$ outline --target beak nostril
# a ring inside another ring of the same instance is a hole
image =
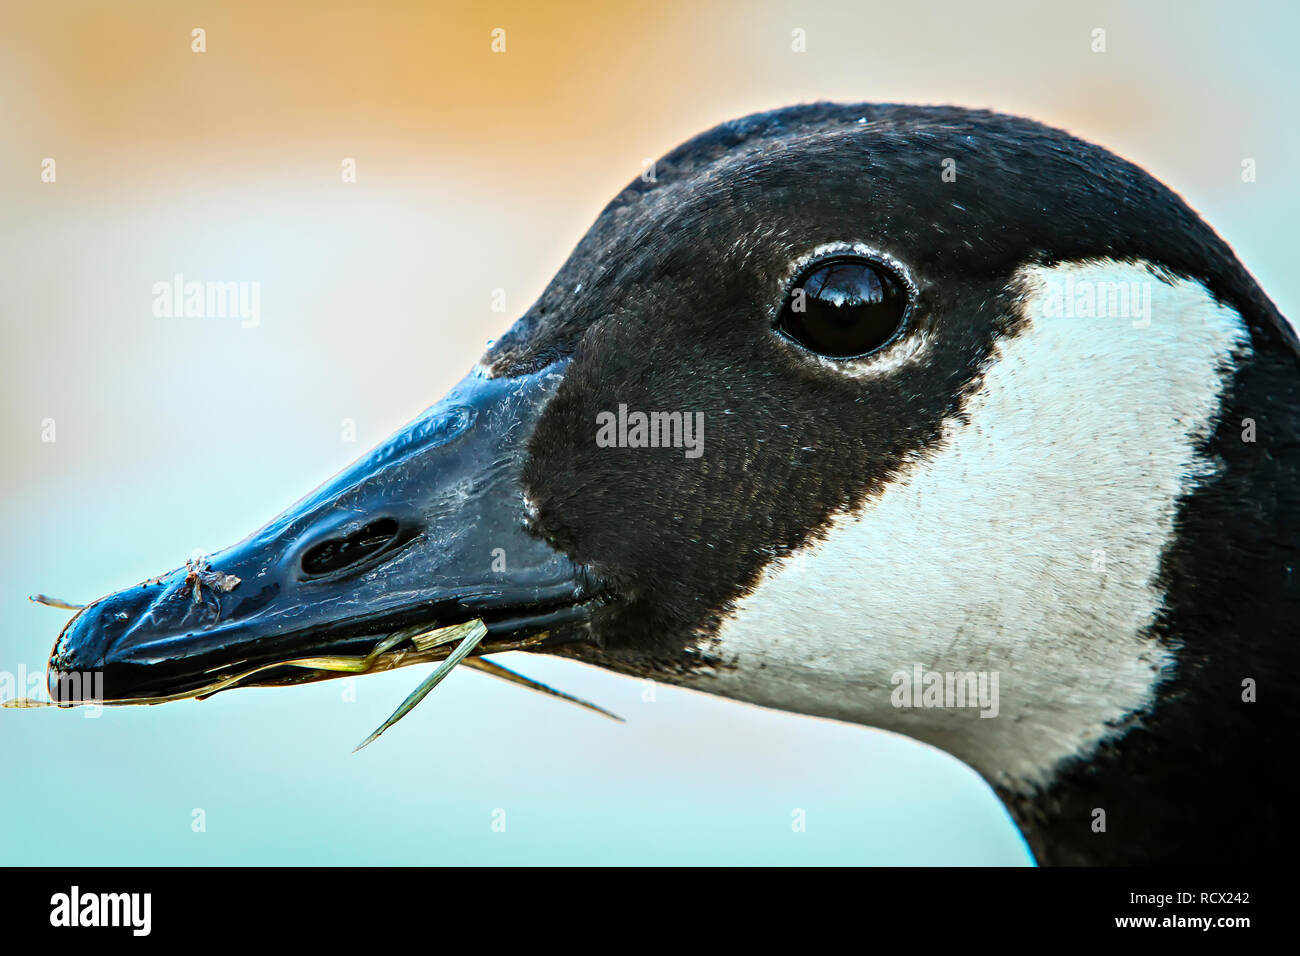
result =
[[[312,547],[303,554],[301,561],[301,570],[306,577],[313,578],[336,574],[385,550],[397,539],[400,531],[400,524],[394,518],[384,517],[371,522],[352,534],[331,538]]]

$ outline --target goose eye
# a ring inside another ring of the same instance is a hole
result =
[[[825,356],[837,358],[861,357],[879,349],[895,337],[903,326],[908,300],[903,283],[876,263],[861,259],[843,259],[818,264],[805,273],[791,292],[776,326],[779,331],[810,350]]]

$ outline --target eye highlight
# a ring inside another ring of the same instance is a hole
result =
[[[861,358],[879,349],[896,337],[903,327],[909,301],[907,287],[881,264],[862,257],[841,257],[813,264],[798,280],[784,305],[776,326],[778,331],[813,352],[832,358]]]

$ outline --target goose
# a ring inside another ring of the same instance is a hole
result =
[[[510,648],[548,654],[762,706],[892,730],[940,748],[976,769],[1002,799],[1040,864],[1247,862],[1265,859],[1298,794],[1286,762],[1295,754],[1300,483],[1300,348],[1294,331],[1220,237],[1175,194],[1137,166],[1057,129],[997,112],[950,107],[813,103],[728,121],[672,150],[608,204],[542,295],[438,404],[239,544],[83,607],[60,633],[49,661],[50,691],[75,704],[66,675],[95,672],[103,700],[155,702],[238,687],[338,677],[338,660],[358,660],[357,672],[416,661],[472,662]]]

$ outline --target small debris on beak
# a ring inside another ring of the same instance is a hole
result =
[[[205,585],[222,593],[229,593],[242,582],[237,576],[211,570],[211,566],[206,557],[200,555],[186,560],[187,573],[184,584],[192,587],[193,603],[201,603],[202,599],[201,587]]]

